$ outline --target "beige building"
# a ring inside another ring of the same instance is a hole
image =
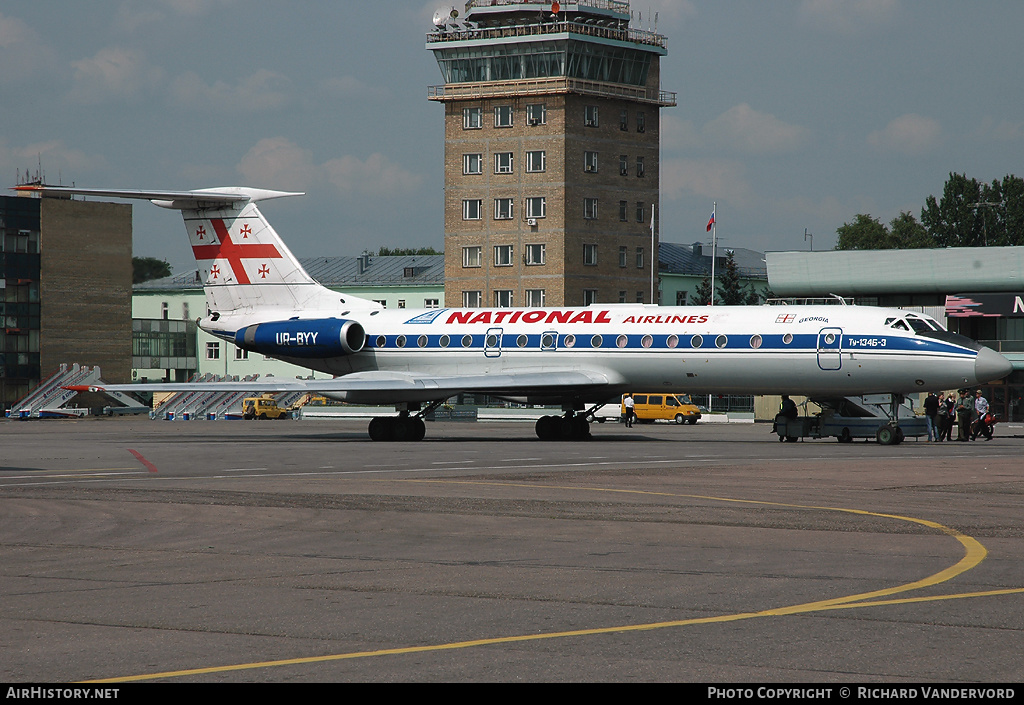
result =
[[[428,39],[446,83],[430,89],[429,99],[443,103],[445,111],[445,296],[450,306],[478,307],[585,305],[598,302],[652,302],[652,282],[657,270],[657,232],[651,228],[659,197],[660,108],[675,105],[675,95],[660,90],[659,60],[666,52],[666,39],[656,33],[630,28],[629,2],[618,0],[584,0],[562,4],[555,15],[550,4],[512,0],[470,0],[465,20],[441,21]]]

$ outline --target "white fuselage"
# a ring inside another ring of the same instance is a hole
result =
[[[583,308],[386,310],[349,312],[343,318],[359,322],[366,331],[366,346],[360,353],[320,360],[293,359],[299,364],[337,375],[376,371],[437,376],[452,376],[578,370],[605,375],[610,385],[597,395],[633,390],[675,390],[693,393],[740,394],[797,394],[820,397],[870,393],[903,393],[954,388],[979,383],[974,365],[979,351],[966,339],[946,333],[946,340],[923,336],[905,324],[905,311],[853,306],[668,307],[637,305],[596,305]],[[891,323],[904,320],[902,329]]]

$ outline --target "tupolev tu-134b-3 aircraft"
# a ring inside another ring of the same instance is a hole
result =
[[[196,322],[204,330],[243,349],[334,375],[334,379],[108,385],[97,390],[136,391],[230,390],[256,392],[306,391],[347,402],[396,405],[397,415],[373,418],[367,431],[373,440],[421,440],[425,434],[424,415],[457,393],[474,392],[531,404],[560,405],[564,414],[542,417],[535,428],[541,440],[589,438],[589,413],[631,391],[685,391],[691,394],[790,394],[825,400],[865,394],[891,394],[894,401],[903,394],[974,386],[1007,376],[1013,367],[1001,354],[945,329],[927,315],[893,309],[857,306],[721,306],[671,307],[637,304],[597,304],[583,307],[468,309],[386,310],[378,303],[326,289],[307,274],[256,206],[258,201],[302,194],[238,187],[188,191],[105,190],[23,185],[18,190],[65,196],[71,194],[148,200],[161,207],[181,211],[205,290],[208,314]]]

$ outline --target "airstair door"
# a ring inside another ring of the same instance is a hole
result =
[[[501,353],[502,335],[502,328],[489,328],[486,333],[484,343],[484,351],[485,357],[499,357]]]
[[[823,370],[837,370],[841,369],[841,351],[842,332],[840,328],[824,328],[819,331],[817,339],[817,357],[819,368]]]

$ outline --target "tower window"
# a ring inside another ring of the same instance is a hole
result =
[[[527,125],[532,126],[542,125],[546,124],[546,104],[528,104],[526,107],[526,113]]]
[[[513,126],[513,109],[511,105],[495,106],[495,127],[504,128]]]
[[[482,129],[482,108],[479,107],[463,108],[463,129]]]
[[[544,172],[546,169],[546,153],[542,150],[537,151],[528,151],[526,154],[526,170],[531,173]]]
[[[478,153],[472,154],[463,154],[463,173],[468,175],[477,174],[482,174],[482,155]]]

